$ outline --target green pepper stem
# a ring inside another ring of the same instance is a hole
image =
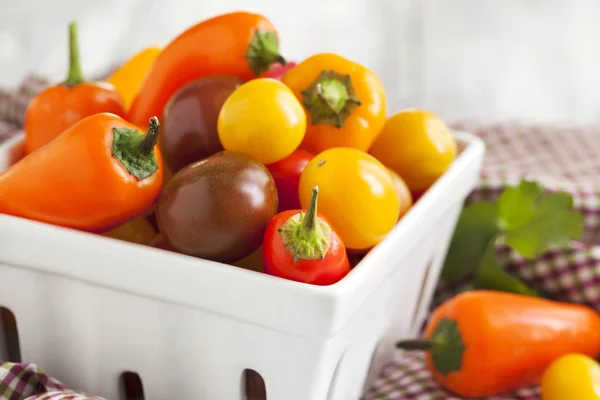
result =
[[[324,259],[329,249],[331,242],[331,227],[324,221],[317,217],[318,188],[316,185],[313,189],[311,199],[308,207],[306,213],[301,212],[290,217],[279,229],[283,245],[288,250],[294,261],[305,260]]]
[[[71,22],[69,26],[69,66],[68,75],[65,84],[68,86],[74,86],[78,84],[83,83],[85,80],[83,76],[80,61],[78,38],[78,26],[76,22]]]
[[[158,138],[160,124],[157,117],[151,117],[149,121],[149,127],[147,133],[143,136],[138,130],[127,127],[113,127],[113,133],[112,154],[116,159],[120,161],[129,174],[141,180],[153,175],[158,169],[158,165],[156,160],[156,156],[153,150]]]
[[[142,155],[147,156],[152,152],[157,142],[158,138],[160,124],[158,119],[155,115],[149,119],[149,127],[147,132],[139,144],[139,151]]]
[[[396,342],[396,348],[408,350],[422,350],[427,351],[432,349],[435,344],[432,340],[426,339],[407,339],[409,340],[404,340]]]
[[[253,73],[258,76],[268,71],[271,66],[276,63],[279,63],[284,66],[286,65],[286,60],[279,53],[278,44],[278,37],[276,33],[272,31],[265,31],[257,30],[253,35],[249,43],[245,57]]]
[[[271,38],[264,34],[258,33],[257,35],[262,47],[267,54],[266,58],[271,58],[271,64],[278,63],[284,66],[288,63],[287,62],[284,57],[279,54],[277,47],[273,45],[273,42]]]
[[[315,230],[317,226],[317,209],[318,191],[318,186],[314,186],[308,208],[306,213],[302,219],[302,223],[301,236],[310,236],[311,232]]]
[[[362,104],[355,92],[350,75],[346,75],[340,74],[334,71],[323,70],[316,80],[311,85],[301,92],[303,99],[303,104],[309,112],[312,124],[329,124],[338,128],[342,127],[347,117],[352,114],[353,110]]]

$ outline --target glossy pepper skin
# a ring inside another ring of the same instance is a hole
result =
[[[91,232],[104,233],[146,212],[158,198],[163,182],[162,159],[156,145],[159,127],[158,119],[152,117],[148,134],[141,134],[135,126],[111,113],[100,113],[83,119],[72,126],[47,145],[37,151],[26,156],[0,175],[0,213],[8,214],[33,220]]]
[[[351,147],[366,152],[383,127],[386,117],[386,97],[384,87],[377,75],[362,65],[335,54],[321,53],[310,57],[289,70],[283,78],[283,82],[291,88],[297,97],[303,104],[307,113],[307,131],[301,147],[315,154],[334,147]]]
[[[77,32],[77,23],[70,23],[69,30],[70,65],[67,79],[63,82],[45,89],[34,97],[27,107],[24,123],[25,139],[25,152],[28,154],[47,144],[65,130],[80,120],[96,113],[107,112],[123,117],[125,113],[123,99],[112,84],[101,82],[86,82],[82,74],[80,65]]]
[[[279,213],[270,221],[264,234],[263,247],[263,261],[265,273],[291,280],[316,285],[331,285],[343,278],[350,271],[349,262],[345,248],[340,238],[323,216],[317,213],[317,206],[318,188],[314,187],[310,204],[307,210],[290,210]]]
[[[480,290],[462,293],[445,302],[432,313],[424,332],[425,340],[409,340],[398,343],[399,348],[428,350],[426,362],[436,381],[449,390],[464,397],[488,397],[501,395],[529,385],[539,383],[543,373],[554,360],[569,353],[578,353],[594,357],[600,354],[600,316],[592,309],[582,305],[563,303],[511,293]]]
[[[274,27],[270,21],[261,15],[247,12],[233,12],[220,15],[201,22],[185,31],[165,47],[153,64],[130,109],[129,120],[135,124],[144,124],[152,115],[160,115],[171,96],[180,88],[194,80],[213,74],[234,75],[245,81],[255,78],[269,70],[270,66],[277,62],[285,64],[285,60],[278,54],[278,37]]]

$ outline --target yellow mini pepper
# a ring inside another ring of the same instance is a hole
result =
[[[149,47],[134,55],[116,70],[106,81],[113,84],[121,95],[124,101],[125,109],[129,110],[134,98],[146,75],[146,74],[161,51],[161,47]]]

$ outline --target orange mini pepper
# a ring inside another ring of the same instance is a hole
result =
[[[30,153],[47,144],[65,130],[81,119],[100,112],[108,112],[121,116],[125,116],[123,99],[112,84],[101,82],[86,82],[82,74],[80,65],[77,32],[77,25],[74,21],[69,27],[69,53],[70,65],[67,79],[63,82],[47,88],[35,96],[29,104],[26,111],[24,123],[25,139],[25,152]]]
[[[383,127],[386,117],[386,97],[384,87],[377,75],[365,67],[338,55],[329,53],[320,53],[310,57],[288,71],[283,78],[283,82],[290,87],[306,109],[307,117],[307,130],[301,147],[315,154],[334,147],[351,147],[366,152]]]
[[[106,232],[144,213],[151,207],[159,195],[163,181],[162,158],[156,146],[159,127],[158,118],[151,118],[148,134],[141,134],[134,125],[113,114],[100,113],[83,119],[72,126],[47,145],[37,151],[26,156],[0,175],[0,213],[7,214],[76,229],[100,233]]]
[[[269,70],[271,65],[278,62],[285,65],[285,61],[278,51],[278,36],[272,23],[262,15],[246,12],[233,12],[217,16],[201,22],[183,32],[165,47],[154,62],[129,111],[129,120],[135,124],[144,124],[152,115],[161,115],[166,104],[172,95],[180,88],[192,81],[211,74],[223,74],[234,75],[245,81],[256,77]]]
[[[427,350],[426,362],[435,380],[447,389],[463,397],[490,397],[503,395],[523,387],[539,383],[543,373],[554,360],[568,353],[579,353],[594,357],[600,355],[600,315],[593,309],[583,305],[564,303],[512,293],[480,290],[460,293],[436,308],[429,318],[424,334],[425,339],[408,340],[397,343],[399,348]]]

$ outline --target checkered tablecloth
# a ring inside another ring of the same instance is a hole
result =
[[[512,123],[484,124],[472,122],[453,123],[453,127],[474,133],[481,137],[487,145],[487,153],[479,186],[468,198],[468,203],[481,200],[496,200],[504,188],[516,184],[523,178],[539,181],[546,189],[567,191],[573,195],[575,207],[585,214],[586,230],[583,238],[567,251],[552,251],[534,261],[525,260],[507,248],[499,247],[497,252],[502,265],[531,286],[557,300],[585,303],[600,311],[600,178],[600,126],[544,125],[510,122]],[[423,362],[423,354],[418,352],[398,353],[399,362],[386,366],[364,400],[442,400],[459,399],[443,391],[432,379]],[[0,398],[13,400],[66,399],[100,399],[75,394],[62,384],[47,376],[34,364],[6,364],[0,364]],[[0,142],[14,135],[22,125],[24,110],[31,96],[46,85],[43,81],[33,77],[26,80],[17,92],[0,92]],[[492,400],[537,400],[539,396],[537,387],[523,389],[508,397],[499,397]],[[435,295],[434,306],[462,289],[462,284],[452,288],[440,284]]]

